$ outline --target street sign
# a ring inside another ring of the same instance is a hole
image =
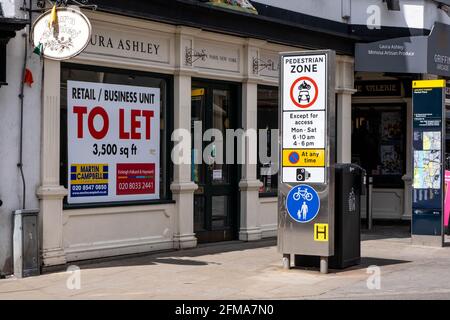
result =
[[[326,184],[326,156],[325,152],[326,142],[326,118],[328,90],[327,69],[327,54],[312,54],[283,57],[283,86],[282,93],[283,97],[282,116],[283,143],[282,182],[287,183],[305,182]],[[297,173],[299,169],[306,170],[307,174],[300,177]],[[310,170],[304,168],[312,168]]]
[[[445,177],[444,172],[445,168],[444,161],[445,114],[445,90],[446,84],[445,80],[424,80],[420,81],[413,81],[413,163],[412,208],[412,228],[411,232],[413,243],[424,245],[433,245],[442,246],[444,242],[443,222],[444,212],[444,185]]]
[[[278,250],[285,258],[295,255],[319,256],[323,262],[334,255],[334,170],[330,169],[335,161],[335,78],[335,52],[327,50],[291,52],[281,54],[280,84],[280,153],[279,198],[278,233]]]
[[[318,193],[311,187],[307,185],[299,185],[291,189],[286,199],[286,208],[289,214],[294,221],[301,223],[306,223],[310,222],[316,218],[319,212],[320,208],[320,199]]]
[[[314,227],[314,240],[320,242],[327,242],[328,240],[329,233],[328,232],[328,224],[315,224]]]

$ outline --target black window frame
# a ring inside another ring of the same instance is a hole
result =
[[[377,112],[389,112],[389,108],[393,108],[398,107],[400,110],[402,120],[403,140],[403,144],[404,148],[403,153],[403,162],[402,160],[403,171],[401,175],[372,175],[369,171],[367,175],[373,177],[373,184],[374,188],[387,189],[405,189],[404,182],[402,178],[407,172],[407,157],[408,153],[407,138],[407,128],[408,124],[407,113],[407,103],[403,102],[388,102],[375,101],[368,103],[352,103],[352,130],[353,130],[355,110],[357,107],[371,110],[375,110]],[[352,162],[354,162],[353,133],[352,131]],[[379,150],[375,151],[379,153]]]
[[[164,173],[164,178],[167,182],[164,189],[165,197],[160,199],[153,200],[119,201],[94,203],[74,204],[67,203],[67,196],[64,197],[63,204],[63,210],[78,209],[99,208],[120,207],[146,205],[155,205],[175,203],[170,186],[173,181],[173,174],[174,166],[170,158],[171,151],[175,143],[171,140],[171,136],[174,129],[174,121],[173,117],[174,109],[174,82],[173,75],[134,70],[82,64],[66,62],[61,63],[60,73],[62,76],[63,68],[70,68],[78,70],[111,73],[131,75],[160,78],[166,81],[167,89],[167,97],[165,114],[166,118],[165,122],[166,128],[165,133],[166,137],[167,169]],[[67,173],[68,143],[67,128],[63,129],[62,125],[67,123],[67,114],[64,120],[64,116],[61,111],[60,120],[60,185],[67,187]],[[65,158],[66,163],[63,162]]]
[[[280,87],[273,85],[274,86],[267,85],[263,85],[257,84],[257,112],[259,114],[259,89],[272,90],[276,90],[277,92],[276,96],[278,100],[277,109],[277,119],[276,124],[277,128],[274,128],[280,132],[279,124],[280,122],[279,116],[280,118],[279,105]],[[259,198],[272,198],[278,196],[279,182],[279,176],[280,172],[275,173],[272,177],[276,177],[277,184],[276,191],[263,192],[259,191]],[[260,172],[261,168],[261,165],[259,157],[259,125],[258,120],[257,123],[257,139],[258,143],[257,150],[258,154],[257,155],[258,160],[257,167],[257,179],[261,181],[261,176]],[[259,118],[257,114],[257,119]],[[277,168],[278,170],[278,165]]]

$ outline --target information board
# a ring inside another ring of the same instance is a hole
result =
[[[425,236],[441,236],[443,233],[443,213],[444,167],[443,163],[444,153],[443,135],[444,121],[444,96],[445,80],[422,80],[424,81],[413,81],[413,163],[412,228],[412,235]]]

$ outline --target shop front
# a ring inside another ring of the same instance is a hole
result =
[[[195,247],[198,243],[231,240],[251,241],[276,236],[277,224],[277,174],[276,143],[272,150],[270,142],[277,138],[279,52],[303,49],[247,38],[105,13],[87,12],[92,28],[91,40],[87,48],[77,57],[64,61],[44,60],[42,127],[42,184],[38,189],[42,223],[42,250],[44,267],[80,260],[154,251]],[[338,55],[338,107],[349,115],[351,95],[353,91],[353,58]],[[269,152],[255,161],[244,161],[259,153],[261,143],[246,143],[239,134],[249,129],[264,129],[264,136],[258,135],[269,147]],[[340,157],[351,161],[342,143]],[[227,161],[215,161],[219,154]],[[240,159],[238,149],[243,150],[244,157]],[[231,143],[235,146],[231,149],[223,147]],[[346,123],[348,116],[337,120]],[[351,136],[344,129],[340,134]],[[179,145],[189,146],[180,151]]]
[[[450,47],[448,41],[450,30],[448,25],[436,21],[429,36],[412,36],[396,38],[369,43],[356,44],[355,57],[355,82],[358,92],[353,98],[352,120],[353,124],[352,153],[354,161],[361,164],[373,178],[373,217],[380,219],[411,219],[413,203],[418,203],[419,188],[414,188],[413,179],[416,187],[421,186],[417,181],[422,179],[414,175],[422,170],[421,164],[415,163],[413,158],[413,139],[418,139],[413,133],[412,80],[447,79],[450,75]],[[441,175],[434,176],[429,169],[425,180],[441,181]],[[440,189],[431,183],[427,187],[434,192]]]
[[[408,133],[409,127],[407,117],[412,104],[410,85],[412,77],[387,76],[382,74],[357,72],[355,76],[355,87],[357,91],[352,100],[352,162],[358,164],[365,169],[369,177],[373,178],[373,218],[380,220],[405,220],[410,219],[411,215],[407,205],[410,180],[407,175],[411,155],[408,146],[409,138]],[[366,207],[363,202],[362,211],[363,219],[366,214]]]

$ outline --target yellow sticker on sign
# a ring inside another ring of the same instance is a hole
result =
[[[328,242],[329,236],[329,225],[327,224],[314,224],[314,241],[323,242]]]
[[[108,184],[109,168],[109,164],[71,164],[70,169],[70,176],[71,184],[74,185],[97,184]]]
[[[325,167],[325,149],[283,149],[283,167]]]

